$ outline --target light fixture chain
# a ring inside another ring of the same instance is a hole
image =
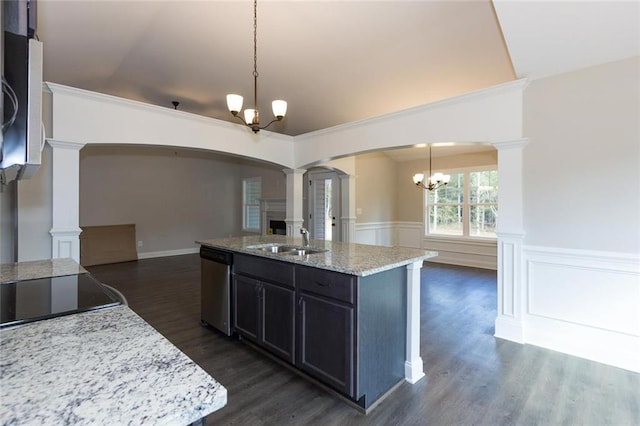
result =
[[[254,69],[253,73],[254,77],[258,77],[257,66],[257,0],[254,0]]]
[[[246,108],[244,118],[238,114],[242,108],[242,104],[243,100],[242,96],[231,94],[227,96],[227,105],[232,115],[240,120],[255,133],[270,126],[274,122],[282,120],[286,114],[287,104],[284,100],[273,101],[272,105],[275,118],[265,126],[260,126],[259,119],[259,113],[257,107],[258,80],[257,59],[257,0],[254,0],[254,35],[253,39],[254,45],[254,65],[253,69],[254,85],[254,106],[253,110]],[[253,117],[251,117],[251,110],[253,113]]]

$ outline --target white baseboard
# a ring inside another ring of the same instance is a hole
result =
[[[138,253],[138,259],[143,259],[163,257],[182,255],[190,254],[199,253],[200,247],[195,247],[193,248],[180,249],[174,250],[162,251],[148,252]]]
[[[523,321],[526,343],[532,344],[640,373],[640,256],[618,253],[525,246],[523,252],[523,258],[525,310]]]

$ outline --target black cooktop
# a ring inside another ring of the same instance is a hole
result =
[[[80,274],[0,283],[0,328],[35,321],[118,305],[122,303],[117,296],[88,273]]]

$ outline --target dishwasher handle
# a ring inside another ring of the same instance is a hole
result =
[[[200,252],[200,258],[204,259],[227,265],[233,265],[233,254],[229,252],[218,250],[212,249],[201,245]]]

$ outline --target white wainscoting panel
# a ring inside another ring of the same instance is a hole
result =
[[[424,234],[422,222],[395,222],[396,234],[396,244],[397,246],[413,248],[422,248],[422,239]]]
[[[394,246],[420,248],[439,252],[438,256],[428,260],[435,262],[497,270],[497,241],[485,239],[465,239],[442,237],[424,237],[424,230],[422,222],[381,222],[356,223],[356,243],[386,246]]]
[[[429,236],[424,238],[423,247],[426,250],[438,251],[439,255],[435,258],[428,260],[434,262],[497,270],[497,240],[473,239],[466,239]]]
[[[355,243],[357,243],[384,246],[393,246],[395,243],[395,222],[369,222],[367,223],[356,223],[355,237],[356,237]]]
[[[604,252],[525,246],[523,256],[525,273],[526,309],[524,321],[526,342],[551,349],[634,371],[640,372],[640,256],[636,255]]]

